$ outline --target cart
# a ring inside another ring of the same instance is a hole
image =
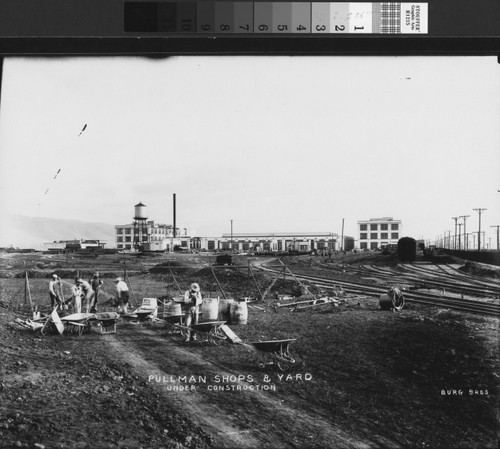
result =
[[[56,306],[48,317],[44,317],[44,324],[41,330],[41,334],[44,335],[48,334],[48,333],[56,331],[60,335],[62,335],[64,331],[64,326],[58,313],[57,312],[58,306]]]
[[[184,331],[178,326],[184,326],[184,321],[185,315],[172,315],[170,316],[165,316],[164,319],[167,330],[167,334],[173,334],[178,333],[182,335]]]
[[[295,359],[291,356],[289,348],[290,344],[294,342],[297,339],[284,339],[282,340],[276,340],[252,342],[250,343],[257,351],[255,359],[256,362],[259,367],[263,368],[267,365],[276,364],[279,370],[284,371],[288,370],[295,363]]]
[[[64,325],[64,331],[69,334],[75,334],[80,336],[84,333],[89,333],[91,326],[90,320],[96,315],[88,313],[77,313],[60,318]]]
[[[204,322],[196,324],[192,324],[191,327],[183,326],[185,325],[174,324],[175,327],[179,328],[183,336],[187,335],[187,331],[195,332],[201,338],[203,338],[202,342],[207,342],[214,345],[219,345],[228,338],[224,333],[221,328],[227,321],[212,321],[210,322]]]

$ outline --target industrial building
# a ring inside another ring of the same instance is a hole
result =
[[[360,249],[365,249],[376,250],[386,245],[397,244],[400,237],[401,236],[402,224],[401,220],[396,220],[391,217],[385,217],[381,218],[371,218],[368,220],[364,220],[358,221],[359,237],[359,245]]]
[[[116,245],[118,250],[131,251],[172,251],[177,247],[188,249],[191,247],[190,238],[187,234],[187,228],[182,229],[182,234],[180,229],[176,227],[174,233],[174,225],[161,224],[157,223],[153,220],[148,220],[146,213],[146,206],[140,202],[134,206],[135,212],[132,223],[115,226],[116,238]]]
[[[63,240],[44,243],[45,251],[52,252],[69,252],[83,250],[95,250],[104,249],[107,244],[98,240],[72,239],[74,240]]]
[[[295,251],[306,252],[316,250],[330,250],[334,251],[340,249],[339,244],[339,238],[338,234],[327,232],[301,232],[297,233],[273,233],[223,234],[220,240],[220,249],[227,250],[266,252],[274,252]]]
[[[267,233],[252,233],[224,234],[220,237],[192,237],[188,235],[186,227],[181,229],[175,226],[175,195],[174,197],[174,225],[160,224],[148,219],[146,212],[146,205],[141,202],[134,206],[134,215],[132,223],[115,226],[116,238],[116,246],[119,251],[152,251],[167,252],[179,249],[206,251],[217,251],[221,250],[245,252],[276,252],[297,251],[301,252],[318,251],[336,251],[343,249],[348,251],[354,249],[354,238],[344,235],[344,245],[340,244],[341,238],[338,234],[329,232]]]

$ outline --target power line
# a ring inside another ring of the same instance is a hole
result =
[[[457,221],[459,217],[452,217],[453,220],[455,220],[455,227],[454,242],[453,249],[456,250],[456,246],[457,232]]]
[[[488,210],[485,208],[474,208],[473,210],[477,211],[479,216],[479,222],[478,241],[478,251],[482,250],[481,249],[481,216],[482,212]]]
[[[468,251],[468,241],[466,231],[466,219],[471,216],[469,215],[465,215],[457,217],[459,218],[463,218],[464,222],[463,224],[464,226],[464,250]]]
[[[497,232],[497,250],[500,250],[500,235],[499,228],[500,230],[500,225],[494,225],[489,227],[495,228],[496,226]]]

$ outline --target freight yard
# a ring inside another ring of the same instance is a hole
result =
[[[468,262],[446,256],[400,264],[395,255],[365,252],[330,256],[306,255],[275,257],[233,255],[231,265],[214,265],[217,256],[208,253],[192,254],[1,254],[0,264],[0,447],[55,448],[497,448],[499,432],[499,367],[500,268],[493,266]],[[43,332],[30,328],[34,311],[51,314],[48,284],[53,273],[61,277],[63,297],[68,297],[76,277],[89,279],[97,269],[103,280],[97,311],[114,313],[115,279],[119,275],[129,283],[132,312],[153,297],[158,302],[157,316],[120,316],[113,331],[105,334],[106,321],[90,320],[83,326],[66,324],[62,335],[47,326]],[[171,318],[175,300],[195,281],[208,303],[243,302],[247,313],[244,320],[231,322],[231,316],[202,317],[197,339],[186,343],[183,323]],[[381,298],[393,286],[404,294],[404,308],[384,310]],[[227,334],[219,326],[226,321]]]

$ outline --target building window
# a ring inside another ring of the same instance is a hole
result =
[[[382,232],[381,235],[381,237],[379,238],[384,239],[388,239],[388,233],[386,232]]]
[[[129,236],[127,237],[125,237],[125,242],[131,242],[131,237]]]
[[[391,239],[398,239],[399,237],[399,233],[395,232],[397,233],[392,232],[394,233],[391,233]]]
[[[367,242],[361,242],[360,245],[360,249],[368,249]]]
[[[130,235],[131,233],[131,229],[130,228],[126,228],[125,230],[125,234]]]
[[[378,224],[370,224],[370,229],[371,231],[375,231],[378,230]]]
[[[386,231],[388,230],[388,225],[386,222],[385,224],[381,224],[381,230]]]
[[[125,245],[125,249],[130,250],[131,249],[131,245]]]
[[[360,239],[362,240],[366,240],[367,238],[367,233],[361,233],[360,235]]]
[[[377,238],[377,233],[370,233],[370,239],[372,240],[376,240]]]
[[[360,231],[367,231],[367,224],[360,224]]]
[[[207,244],[207,249],[210,250],[214,250],[215,248],[215,241],[211,240],[209,240]]]
[[[397,224],[391,224],[391,230],[399,230],[399,224],[395,223]]]
[[[117,228],[116,232],[118,233],[116,234],[122,234],[123,232],[123,228]]]
[[[117,242],[123,242],[123,236],[122,238],[121,236],[117,238]]]
[[[377,242],[371,242],[370,245],[370,249],[373,250],[379,249],[378,248]]]

